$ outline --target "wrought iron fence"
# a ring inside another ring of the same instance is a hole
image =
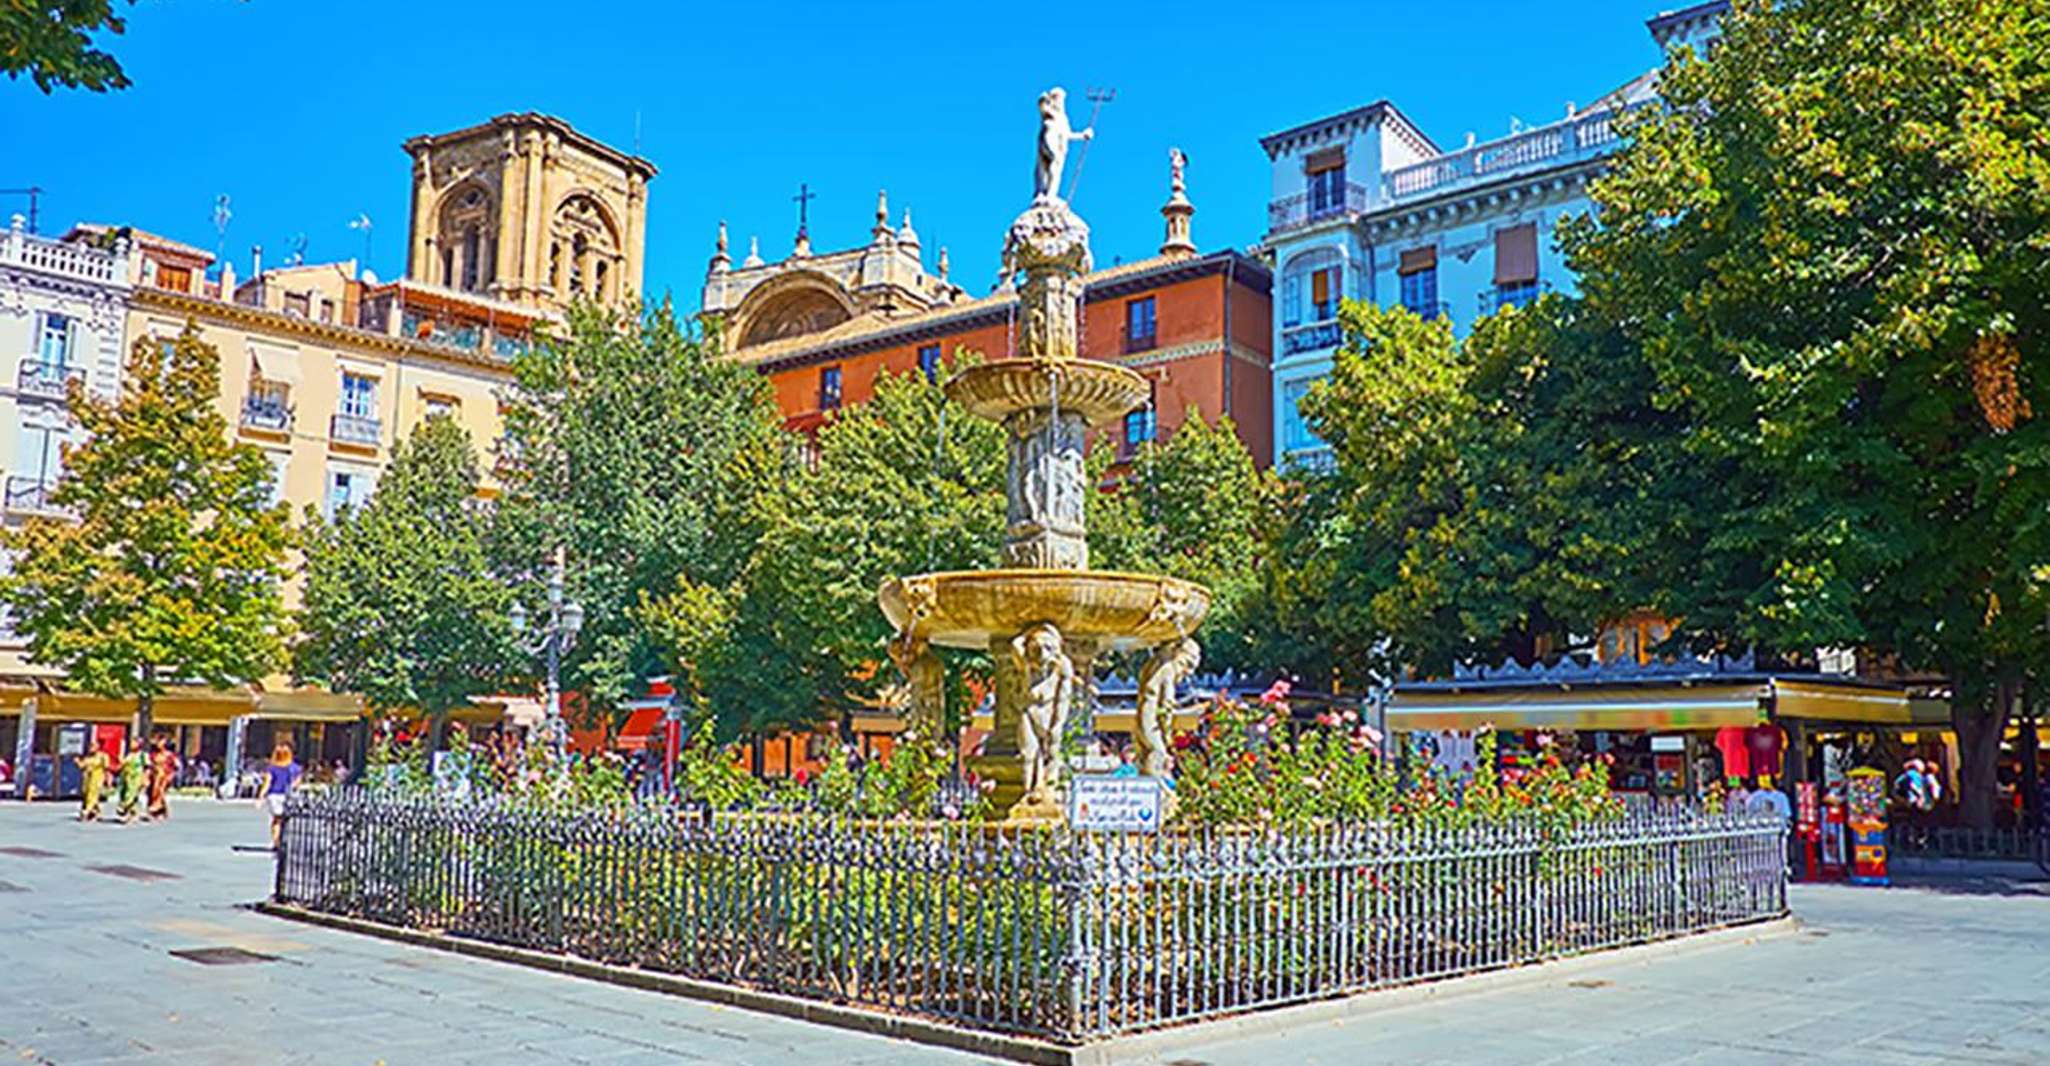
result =
[[[276,872],[275,897],[281,903],[511,945],[1071,1041],[1408,982],[1440,978],[1783,915],[1785,827],[1776,819],[1697,815],[1633,816],[1564,831],[1530,823],[1443,830],[1362,825],[1293,832],[1216,832],[1142,837],[899,822],[850,823],[803,815],[696,818],[653,808],[567,815],[388,798],[346,790],[292,799]]]
[[[2023,827],[2001,827],[1981,830],[1968,827],[1897,823],[1889,825],[1887,833],[1889,853],[1899,857],[2033,861],[2038,849],[2038,831]]]

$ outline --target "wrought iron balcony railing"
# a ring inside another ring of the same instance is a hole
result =
[[[70,383],[75,381],[83,385],[87,374],[83,368],[31,358],[20,363],[17,379],[17,390],[25,396],[62,400],[67,396]]]
[[[6,510],[10,512],[44,514],[59,513],[60,509],[53,503],[52,499],[57,483],[34,475],[11,475],[6,478],[4,496]]]
[[[275,383],[252,383],[249,394],[245,398],[241,412],[241,424],[248,428],[275,431],[287,431],[293,423],[293,412],[289,402],[289,391],[284,385]]]
[[[1270,233],[1280,233],[1308,226],[1325,220],[1365,212],[1367,205],[1367,188],[1349,182],[1339,191],[1314,195],[1307,191],[1272,201],[1270,205]]]
[[[1295,326],[1285,327],[1282,333],[1283,354],[1293,354],[1335,347],[1340,343],[1342,332],[1339,324],[1335,319]]]
[[[374,417],[338,413],[331,418],[330,440],[342,443],[375,446],[381,442],[381,421]]]

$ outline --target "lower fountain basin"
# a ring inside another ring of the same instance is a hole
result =
[[[998,569],[924,574],[886,579],[878,593],[880,606],[895,628],[941,646],[986,651],[993,638],[1008,638],[1035,624],[1052,623],[1067,640],[1093,642],[1102,650],[1134,650],[1191,635],[1212,603],[1209,589],[1195,583],[1163,576],[1117,572],[1044,569]]]

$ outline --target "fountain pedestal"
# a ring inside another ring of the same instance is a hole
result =
[[[1005,281],[1021,278],[1016,356],[967,368],[946,383],[946,393],[972,413],[1004,426],[1008,443],[1007,518],[1003,569],[925,574],[888,579],[879,591],[879,603],[899,634],[892,647],[924,644],[987,651],[995,666],[995,731],[970,765],[980,777],[997,782],[992,801],[1016,824],[1052,824],[1064,820],[1065,755],[1060,746],[1070,716],[1089,713],[1090,670],[1096,656],[1106,651],[1152,650],[1163,663],[1162,648],[1185,646],[1210,605],[1210,593],[1200,585],[1163,576],[1089,570],[1084,459],[1088,429],[1116,421],[1148,400],[1151,387],[1129,368],[1078,358],[1083,277],[1091,269],[1087,226],[1044,182],[1031,206],[1012,224],[1004,245]],[[1154,714],[1156,737],[1159,698],[1141,703],[1141,718]],[[1042,174],[1048,171],[1049,139],[1042,128]],[[1163,773],[1164,760],[1154,759],[1147,773]],[[1165,689],[1171,702],[1175,674],[1167,674]]]

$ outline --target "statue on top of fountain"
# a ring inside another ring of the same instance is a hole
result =
[[[1088,228],[1066,203],[1060,190],[1068,149],[1073,140],[1093,140],[1093,128],[1074,133],[1066,117],[1064,88],[1054,87],[1041,94],[1038,104],[1040,119],[1034,182],[1034,196],[1031,205],[1010,226],[1003,249],[998,287],[1006,290],[1016,283],[1019,272],[1031,273],[1036,266],[1069,276],[1087,273],[1093,266],[1088,246]],[[1046,311],[1029,292],[1023,302],[1028,325],[1045,317]],[[1043,359],[1073,358],[1071,345],[1066,353],[1056,350],[1042,353]]]
[[[1040,124],[1034,190],[1034,203],[1061,199],[1060,188],[1068,149],[1072,140],[1093,140],[1093,127],[1073,133],[1066,114],[1065,90],[1057,86],[1042,92],[1038,101]]]

